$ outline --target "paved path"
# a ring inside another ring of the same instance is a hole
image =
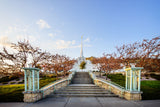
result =
[[[127,100],[115,97],[97,97],[59,97],[57,98],[53,97],[49,97],[35,103],[0,103],[0,107],[159,107],[160,103],[160,100],[153,100],[137,101],[127,101]]]

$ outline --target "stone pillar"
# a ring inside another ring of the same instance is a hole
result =
[[[39,90],[39,70],[41,69],[35,68],[22,68],[25,70],[24,73],[25,87],[25,91],[23,92],[24,96],[24,102],[33,102],[37,101],[42,98],[42,94]]]
[[[131,68],[127,68],[125,69],[126,73],[126,86],[125,84],[126,88],[125,88],[126,90],[124,96],[127,100],[139,100],[143,99],[141,97],[142,92],[140,90],[140,86],[141,78],[140,80],[141,76],[141,69],[143,69],[143,67],[129,67]]]

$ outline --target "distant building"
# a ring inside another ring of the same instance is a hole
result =
[[[97,67],[94,63],[93,65],[90,60],[86,60],[84,56],[83,55],[83,43],[82,39],[84,38],[81,38],[81,46],[80,57],[78,57],[76,63],[74,64],[72,69],[68,71],[77,72],[87,72],[94,71],[98,71]],[[80,64],[84,61],[86,64],[84,69],[80,69]]]

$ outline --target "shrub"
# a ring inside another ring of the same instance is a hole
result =
[[[4,82],[8,82],[9,80],[9,76],[5,76],[5,77],[0,78],[0,83]]]
[[[59,77],[63,76],[63,73],[58,73],[57,76]],[[55,76],[56,78],[56,73]]]
[[[10,82],[10,84],[15,84],[17,82]]]
[[[12,76],[7,76],[0,78],[0,83],[3,82],[7,82],[15,79],[19,79],[19,77],[15,75],[10,75]]]
[[[151,75],[147,73],[143,74],[147,77]]]
[[[23,84],[24,82],[25,81],[22,81],[18,82],[18,84]]]
[[[102,75],[102,76],[106,76],[106,73]]]
[[[69,72],[66,72],[66,75],[69,75]]]
[[[151,77],[157,80],[160,80],[160,75],[152,74],[150,74]]]
[[[146,79],[149,79],[149,77],[146,77]]]
[[[0,82],[3,84],[8,84],[8,82]]]
[[[9,76],[9,78],[10,80],[19,79],[19,77],[15,75],[13,75]]]
[[[85,69],[86,62],[84,61],[82,61],[80,65],[80,69]]]
[[[17,78],[16,81],[19,81],[21,79]]]

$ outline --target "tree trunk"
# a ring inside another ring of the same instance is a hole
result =
[[[56,69],[56,80],[58,80],[58,74]]]
[[[106,73],[106,81],[108,78],[108,73]]]
[[[99,77],[101,77],[101,69],[99,72]]]
[[[66,75],[66,71],[63,71],[64,75],[65,78]]]

